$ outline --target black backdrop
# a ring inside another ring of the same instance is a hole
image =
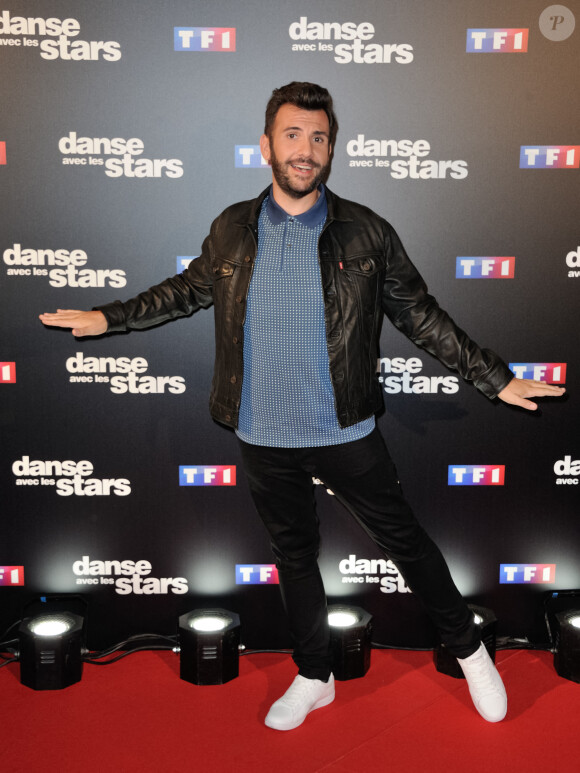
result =
[[[223,485],[223,468],[240,467],[235,436],[211,421],[207,409],[213,354],[212,311],[143,332],[77,341],[66,331],[43,329],[36,314],[57,308],[82,308],[130,296],[176,271],[198,251],[211,221],[227,204],[256,195],[271,178],[256,152],[266,102],[273,88],[291,80],[312,80],[328,86],[335,99],[340,125],[330,185],[338,194],[366,203],[393,223],[439,301],[481,344],[498,350],[505,360],[549,380],[558,364],[570,397],[543,403],[538,416],[489,401],[386,325],[381,351],[386,410],[378,421],[397,462],[404,488],[422,521],[444,550],[459,587],[469,600],[494,608],[503,634],[542,639],[542,593],[580,586],[578,506],[578,290],[580,279],[578,196],[580,140],[575,103],[580,56],[574,22],[580,5],[552,6],[535,0],[426,2],[422,0],[290,3],[177,0],[121,0],[109,3],[11,2],[0,15],[0,184],[1,416],[0,628],[15,622],[27,602],[41,594],[82,593],[90,605],[89,644],[96,648],[141,631],[174,632],[178,614],[197,606],[220,605],[240,612],[245,644],[266,647],[288,644],[268,542],[255,515],[240,468],[234,485]],[[375,640],[397,645],[429,646],[433,635],[414,599],[376,550],[337,502],[319,486],[317,492],[324,543],[321,565],[330,599],[354,602],[375,615]],[[449,467],[465,469],[462,480],[482,485],[449,485]],[[214,485],[180,485],[180,481],[203,481],[203,466]],[[499,467],[504,485],[488,485]]]

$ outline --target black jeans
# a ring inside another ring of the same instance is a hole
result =
[[[242,456],[254,503],[269,533],[279,575],[280,587],[294,645],[294,658],[300,674],[308,678],[327,679],[330,672],[329,635],[325,592],[318,565],[319,525],[315,509],[312,476],[317,477],[343,502],[377,545],[398,568],[412,592],[419,598],[438,629],[442,641],[456,657],[467,657],[478,649],[481,637],[472,615],[454,583],[441,552],[417,521],[403,495],[394,465],[379,431],[375,430],[365,438],[344,444],[317,448],[274,448],[251,445],[241,441]]]

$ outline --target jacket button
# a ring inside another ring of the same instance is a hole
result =
[[[238,339],[235,335],[232,340],[233,343],[236,344],[238,343]]]
[[[243,297],[240,295],[239,294],[236,298],[236,303],[241,303],[243,301]]]
[[[237,382],[237,378],[235,375],[231,377],[230,380],[231,383],[234,384]]]
[[[251,258],[248,254],[246,257],[245,255],[244,261],[245,263],[249,263],[251,260]]]
[[[371,265],[369,261],[364,261],[361,265],[362,270],[364,271],[368,271],[371,269]]]
[[[230,414],[226,414],[225,417],[226,421],[230,422],[232,418]]]

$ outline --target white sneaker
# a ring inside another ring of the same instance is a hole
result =
[[[481,643],[480,648],[470,656],[464,659],[458,658],[458,662],[465,676],[474,705],[481,716],[489,722],[499,722],[505,717],[507,710],[507,696],[502,680],[483,643]]]
[[[284,731],[293,729],[302,724],[309,712],[327,705],[333,701],[335,696],[334,678],[332,673],[327,683],[319,680],[306,678],[298,675],[284,695],[272,705],[265,719],[265,724],[269,727]]]

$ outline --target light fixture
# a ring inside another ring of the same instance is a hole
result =
[[[216,685],[225,683],[237,677],[239,673],[240,620],[238,615],[223,609],[214,608],[194,610],[179,616],[180,678],[197,685]]]
[[[83,664],[84,618],[71,612],[47,612],[23,619],[18,629],[19,643],[20,678],[22,684],[36,690],[55,690],[65,688],[81,680]]]
[[[574,609],[555,614],[554,639],[554,667],[559,676],[580,684],[580,606]]]
[[[360,607],[340,605],[330,605],[328,609],[328,619],[330,630],[330,642],[332,661],[332,668],[335,679],[344,681],[365,676],[370,666],[372,623],[372,616]]]
[[[474,620],[480,629],[481,633],[481,639],[487,650],[493,662],[495,662],[496,646],[496,635],[497,619],[492,610],[482,607],[470,604],[468,606],[474,616]],[[434,661],[436,669],[439,672],[455,678],[464,678],[463,672],[458,662],[456,657],[451,654],[443,644],[439,644],[434,651]]]
[[[547,593],[544,598],[544,613],[550,644],[550,648],[553,653],[553,661],[555,670],[562,677],[580,684],[580,588],[570,590],[560,590]]]

